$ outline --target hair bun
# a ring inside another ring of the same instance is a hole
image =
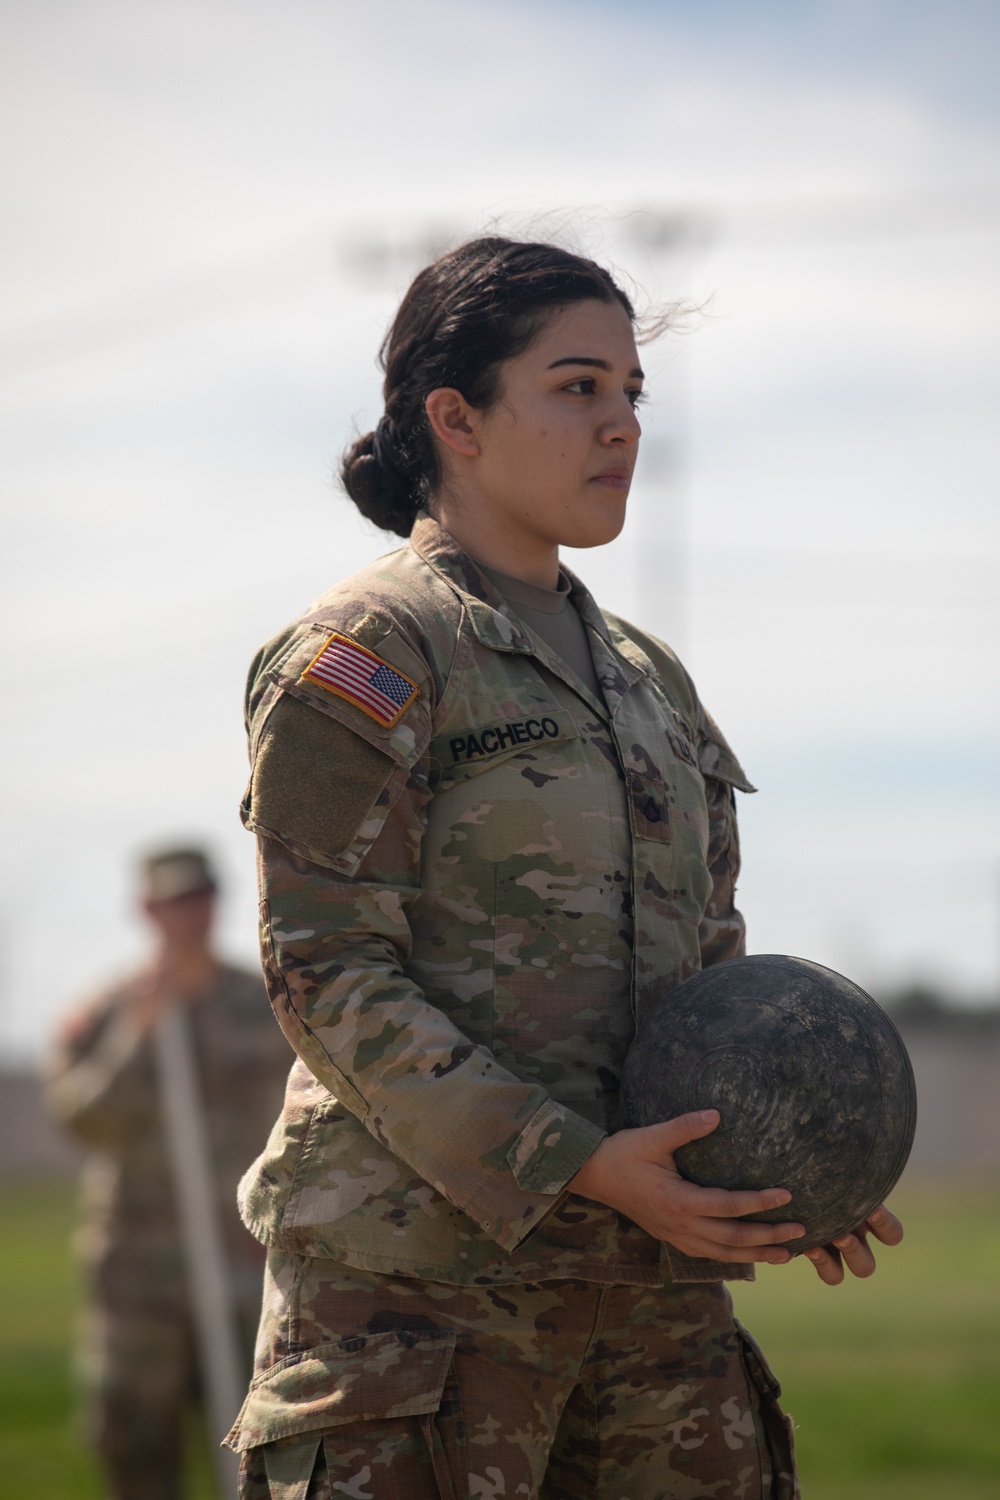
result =
[[[391,420],[384,414],[375,429],[359,438],[345,453],[341,465],[341,479],[346,492],[364,516],[381,528],[404,537],[409,536],[420,508],[420,499],[417,488],[401,463]]]

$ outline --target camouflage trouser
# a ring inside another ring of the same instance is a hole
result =
[[[779,1389],[754,1342],[734,1320],[728,1290],[717,1282],[651,1289],[567,1281],[479,1289],[385,1277],[306,1257],[273,1257],[269,1265],[254,1382],[233,1436],[243,1449],[240,1500],[554,1500],[788,1500],[797,1496],[790,1426],[777,1404]]]
[[[88,1307],[78,1353],[86,1434],[101,1459],[109,1494],[115,1500],[181,1500],[190,1414],[199,1404],[199,1380],[195,1333],[187,1301],[148,1297],[144,1300],[118,1297],[108,1302],[94,1302]],[[245,1329],[250,1320],[244,1307],[240,1320]]]
[[[87,1432],[103,1463],[110,1494],[117,1500],[180,1500],[184,1456],[184,1418],[197,1390],[193,1331],[186,1308],[178,1306],[173,1317],[158,1309],[96,1307],[90,1308],[81,1355]]]

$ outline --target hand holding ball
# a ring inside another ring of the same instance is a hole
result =
[[[622,1124],[629,1128],[654,1124],[697,1110],[716,1108],[722,1119],[714,1133],[678,1148],[674,1158],[684,1177],[703,1186],[742,1189],[782,1186],[792,1193],[791,1204],[746,1217],[773,1222],[794,1219],[804,1224],[808,1233],[788,1246],[797,1253],[828,1243],[862,1223],[898,1181],[911,1149],[916,1121],[916,1095],[912,1070],[903,1042],[889,1017],[866,992],[831,970],[799,958],[757,954],[710,967],[667,994],[638,1031],[627,1058],[622,1081]]]

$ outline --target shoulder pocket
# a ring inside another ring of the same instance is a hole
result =
[[[364,1421],[428,1414],[439,1410],[457,1339],[453,1330],[412,1333],[402,1331],[346,1338],[285,1359],[256,1377],[226,1442],[237,1451],[301,1434]]]
[[[251,831],[276,839],[296,854],[350,877],[377,837],[409,777],[409,769],[337,719],[326,716],[298,698],[282,693],[277,697],[256,736],[250,781],[242,808],[243,824]]]
[[[241,811],[245,827],[278,841],[293,853],[348,877],[353,876],[376,840],[426,747],[430,729],[429,678],[425,664],[397,633],[383,629],[376,649],[316,624],[300,634],[280,658],[268,667],[269,689],[260,696],[251,726],[251,778]],[[327,655],[332,643],[348,655]]]

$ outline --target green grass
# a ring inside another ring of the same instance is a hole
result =
[[[823,1286],[808,1263],[800,1259],[785,1268],[764,1267],[756,1284],[734,1289],[738,1314],[760,1341],[783,1386],[783,1404],[794,1419],[805,1500],[995,1500],[1000,1494],[1000,1185],[972,1188],[914,1188],[897,1193],[892,1204],[907,1228],[906,1240],[895,1250],[881,1250],[878,1273],[865,1283],[849,1277],[839,1288]]]
[[[805,1500],[996,1500],[1000,1493],[1000,1185],[958,1189],[912,1189],[897,1195],[893,1205],[907,1224],[907,1240],[897,1251],[884,1251],[875,1278],[827,1289],[804,1260],[785,1268],[764,1268],[757,1285],[734,1287],[738,1313],[760,1340],[784,1387],[784,1404],[795,1420]],[[69,1246],[73,1214],[73,1192],[62,1185],[6,1186],[0,1199],[0,1500],[102,1500],[98,1472],[74,1430],[70,1356],[77,1292]],[[198,1456],[190,1487],[192,1500],[210,1496],[206,1459]]]

